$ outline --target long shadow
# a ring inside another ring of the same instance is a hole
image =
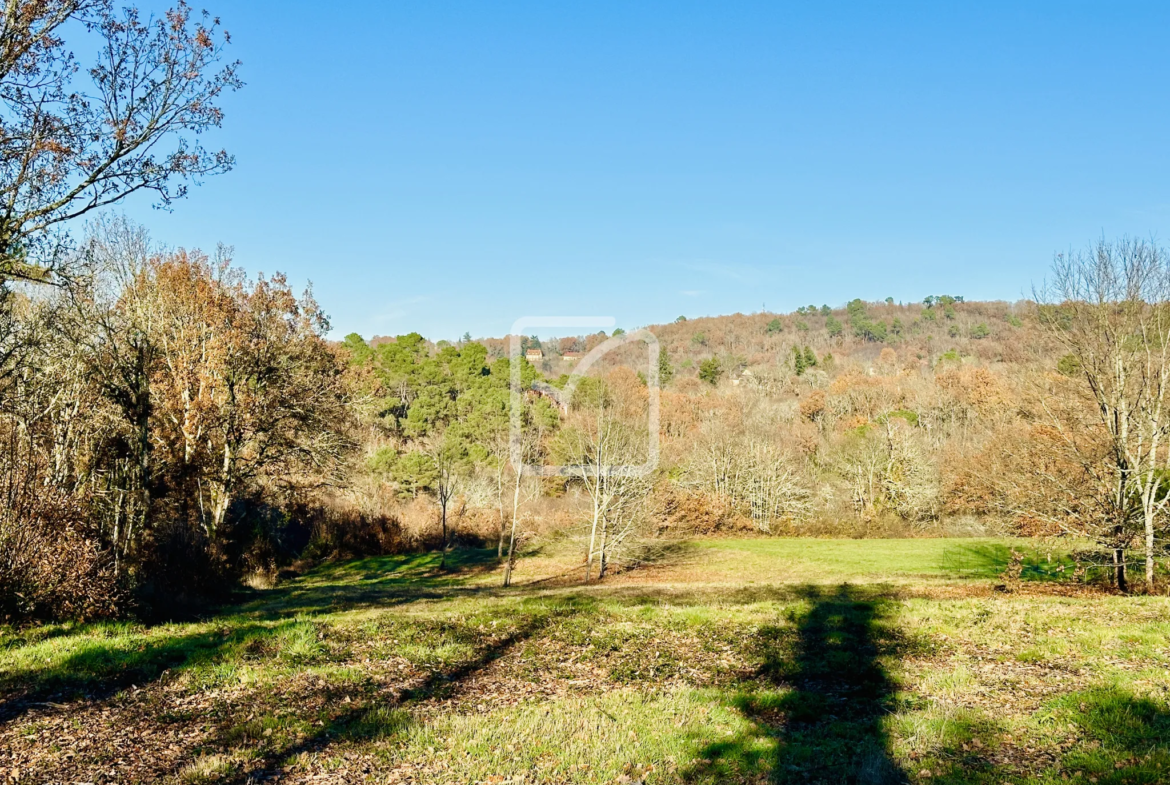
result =
[[[294,621],[268,626],[253,622],[230,629],[216,629],[131,642],[124,639],[100,637],[86,638],[77,645],[76,650],[49,666],[35,671],[24,670],[4,675],[0,680],[0,688],[6,693],[0,701],[0,723],[16,719],[34,707],[47,705],[56,707],[79,700],[105,700],[131,685],[142,685],[156,680],[168,670],[178,671],[221,657],[238,648],[253,645],[253,641],[273,637]]]
[[[844,585],[833,590],[807,586],[799,591],[810,606],[806,612],[794,618],[796,625],[776,625],[761,629],[755,643],[761,663],[753,678],[744,683],[733,703],[755,726],[746,736],[709,743],[701,750],[701,763],[684,773],[684,780],[695,782],[735,782],[747,772],[767,771],[770,783],[855,783],[869,785],[892,785],[910,781],[889,752],[889,741],[881,721],[893,705],[895,686],[881,662],[881,658],[898,656],[904,647],[901,637],[885,620],[885,597]],[[771,744],[761,745],[757,739],[768,736]]]
[[[560,618],[579,611],[582,601],[574,600],[559,606],[530,613],[509,633],[482,646],[470,657],[449,667],[435,671],[397,694],[385,692],[364,693],[358,688],[336,689],[326,696],[332,706],[347,706],[344,710],[333,713],[319,731],[298,742],[268,750],[253,764],[220,781],[227,785],[243,785],[281,773],[282,763],[303,753],[319,752],[340,741],[397,735],[414,724],[408,710],[411,705],[455,695],[466,681]],[[222,737],[208,745],[216,750],[230,745],[230,740]]]
[[[486,550],[463,550],[449,554],[450,569],[438,571],[438,554],[423,554],[394,558],[368,559],[325,566],[309,577],[266,592],[241,593],[244,604],[219,609],[229,619],[222,628],[170,635],[107,635],[102,625],[63,626],[50,633],[7,643],[7,647],[38,645],[56,637],[81,636],[71,652],[39,667],[0,674],[0,723],[8,723],[40,705],[55,708],[80,700],[107,700],[131,685],[143,686],[157,680],[165,671],[177,671],[226,656],[254,640],[276,636],[299,615],[366,607],[385,607],[426,599],[443,599],[486,591],[491,587],[469,587],[461,585],[466,579],[490,565]]]
[[[1003,577],[1014,567],[1018,570],[1018,578],[1025,581],[1052,582],[1071,580],[1077,567],[1086,565],[1086,554],[1066,549],[1044,548],[1021,543],[1010,546],[996,542],[953,545],[944,550],[940,565],[949,577],[958,578],[991,579]],[[1106,571],[1103,565],[1099,568],[1090,567],[1085,577],[1100,577]]]
[[[445,599],[461,595],[471,596],[493,590],[493,586],[465,584],[469,579],[496,566],[494,549],[464,549],[449,552],[447,569],[439,569],[439,554],[429,553],[392,557],[375,557],[320,566],[308,575],[269,590],[240,592],[237,596],[238,604],[234,612],[259,619],[283,617],[292,614],[306,614],[383,607],[423,599]]]

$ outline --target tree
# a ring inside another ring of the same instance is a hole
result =
[[[664,386],[670,382],[673,377],[674,369],[670,362],[668,349],[661,347],[658,358],[658,366],[659,384]]]
[[[1070,359],[1060,362],[1081,380],[1086,414],[1091,412],[1108,448],[1105,459],[1071,428],[1070,419],[1051,407],[1048,411],[1071,453],[1076,456],[1090,476],[1102,477],[1109,496],[1097,501],[1104,509],[1105,532],[1095,533],[1113,547],[1117,584],[1125,588],[1125,551],[1138,532],[1144,538],[1146,583],[1153,588],[1158,534],[1165,526],[1165,510],[1170,499],[1166,480],[1170,456],[1167,434],[1170,429],[1167,394],[1170,389],[1170,258],[1165,250],[1148,242],[1125,239],[1111,244],[1103,240],[1085,252],[1056,255],[1051,286],[1043,295],[1042,322]]]
[[[287,488],[297,484],[316,487],[339,484],[343,458],[351,447],[349,394],[342,381],[338,358],[324,341],[330,325],[310,291],[296,298],[283,274],[247,282],[239,275],[227,291],[233,302],[231,321],[221,331],[224,355],[220,379],[212,387],[213,414],[208,442],[214,469],[209,477],[214,529],[222,527],[228,507],[240,491],[260,480]]]
[[[221,124],[224,115],[218,103],[224,92],[239,89],[238,62],[220,66],[230,38],[216,19],[193,14],[184,1],[160,17],[143,21],[136,10],[115,11],[111,0],[9,0],[0,24],[0,279],[49,280],[62,261],[66,245],[63,224],[140,191],[152,191],[163,208],[185,195],[189,182],[230,170],[234,159],[224,151],[209,153],[194,140],[197,135]],[[75,51],[93,52],[89,67],[80,68]],[[78,79],[79,73],[89,76],[88,84]]]
[[[793,370],[796,376],[802,376],[808,366],[805,355],[804,354],[799,347],[794,345],[792,348],[793,360]]]
[[[709,422],[698,434],[696,447],[685,469],[683,483],[700,489],[717,498],[723,499],[734,508],[746,509],[759,530],[769,532],[778,521],[795,522],[807,515],[810,495],[801,480],[790,456],[749,424],[741,420],[730,422]],[[824,395],[820,392],[820,401],[824,404]]]
[[[524,464],[536,464],[546,451],[546,434],[556,429],[560,422],[559,414],[542,398],[522,407],[518,451],[519,464],[512,467],[514,480],[510,529],[506,554],[503,587],[509,587],[517,556],[517,532],[520,508],[523,501],[530,500],[539,490],[539,485],[530,485],[526,495],[524,483]]]
[[[698,372],[699,379],[708,383],[714,386],[718,384],[723,372],[719,359],[714,357],[703,360],[700,364]]]
[[[432,435],[427,444],[427,453],[434,468],[433,492],[440,509],[441,535],[441,553],[440,568],[445,569],[449,543],[448,508],[467,469],[468,459],[466,444],[453,429],[449,428],[440,434]]]
[[[843,326],[841,322],[830,314],[826,320],[826,327],[830,337],[839,337],[843,332]]]
[[[398,486],[400,495],[410,498],[417,498],[420,493],[431,492],[437,479],[436,469],[433,461],[427,453],[421,451],[413,450],[400,456],[394,456],[393,460],[388,458],[382,462],[390,467],[390,474]]]
[[[642,520],[642,506],[649,491],[649,479],[634,467],[643,462],[647,436],[645,429],[636,425],[645,406],[644,388],[625,383],[611,375],[611,383],[578,386],[571,423],[559,433],[556,448],[566,468],[566,473],[580,482],[592,502],[584,580],[591,581],[595,559],[598,564],[597,580],[604,578],[614,552],[628,540]]]
[[[766,329],[766,334],[778,334],[783,332],[783,322],[777,317],[768,322]]]
[[[887,336],[887,327],[884,322],[872,320],[868,314],[866,305],[861,299],[854,299],[847,304],[848,317],[855,336],[872,342],[883,342]]]
[[[882,321],[872,321],[867,317],[853,322],[854,332],[855,336],[874,342],[883,342],[887,337],[887,325]]]
[[[300,482],[315,484],[333,482],[348,446],[349,410],[338,358],[323,340],[329,323],[310,294],[297,298],[281,275],[249,281],[241,271],[232,267],[225,248],[215,263],[200,254],[180,251],[151,258],[136,275],[122,297],[143,315],[155,362],[150,377],[150,409],[157,421],[151,432],[154,451],[166,457],[171,472],[167,484],[179,492],[181,518],[196,510],[207,539],[214,542],[222,528],[229,508],[243,490],[270,482],[287,488]]]

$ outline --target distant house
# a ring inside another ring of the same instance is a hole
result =
[[[575,351],[567,351],[562,354],[563,359],[568,362],[573,362],[579,359],[583,355],[579,352]]]
[[[739,385],[743,381],[754,381],[754,375],[749,369],[739,366],[732,371],[731,378],[732,385]]]
[[[525,357],[530,362],[542,362],[544,357],[542,350],[539,348],[531,348],[526,351]]]

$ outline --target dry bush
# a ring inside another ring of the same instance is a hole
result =
[[[809,395],[802,399],[799,406],[799,410],[802,417],[809,421],[815,422],[819,421],[825,412],[826,406],[826,397],[824,391],[820,390],[814,390]]]
[[[652,506],[660,535],[670,536],[704,536],[718,534],[751,531],[755,529],[751,519],[743,515],[727,497],[698,492],[667,485],[658,487]]]
[[[407,539],[401,522],[396,516],[383,512],[370,514],[354,506],[340,503],[319,511],[313,522],[311,541],[306,554],[312,557],[335,557],[380,555],[398,553],[408,550]]]
[[[31,494],[23,494],[0,511],[0,617],[6,621],[25,619],[57,620],[70,619],[85,620],[115,616],[120,612],[125,597],[119,586],[110,553],[102,548],[88,525],[86,511],[77,501],[50,489],[38,488]]]

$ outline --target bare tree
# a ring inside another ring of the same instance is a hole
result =
[[[622,405],[615,401],[604,385],[585,392],[589,399],[575,414],[574,421],[560,433],[559,447],[566,465],[564,472],[580,481],[591,501],[591,515],[585,564],[585,582],[591,581],[594,561],[599,562],[598,580],[604,577],[611,552],[626,540],[637,507],[649,493],[650,481],[638,467],[645,458],[647,439],[645,430],[631,425]]]
[[[550,423],[545,409],[546,416],[541,416],[529,406],[525,406],[521,412],[521,427],[519,436],[518,452],[512,457],[519,458],[519,462],[512,466],[513,478],[511,515],[503,580],[503,587],[509,587],[517,556],[517,532],[521,504],[534,498],[539,492],[539,483],[524,484],[526,464],[537,462],[542,457],[546,430]],[[509,453],[514,448],[509,438]]]
[[[1125,239],[1112,244],[1102,240],[1086,252],[1061,254],[1054,259],[1052,284],[1037,296],[1044,325],[1067,354],[1066,368],[1083,380],[1086,402],[1096,414],[1096,429],[1103,433],[1109,450],[1102,466],[1099,451],[1083,442],[1054,407],[1049,409],[1051,419],[1089,474],[1105,477],[1109,495],[1102,503],[1107,508],[1105,536],[1113,546],[1117,584],[1126,588],[1125,553],[1135,535],[1144,540],[1146,583],[1153,587],[1158,536],[1168,500],[1167,477],[1170,458],[1166,437],[1170,424],[1166,398],[1170,383],[1170,259],[1164,249],[1144,241]]]
[[[457,436],[449,428],[439,433],[434,434],[427,440],[427,452],[435,471],[434,493],[440,508],[441,534],[442,539],[440,568],[445,569],[449,543],[448,510],[450,502],[457,492],[459,484],[467,467],[466,447]]]
[[[220,124],[224,115],[218,103],[224,92],[239,89],[238,63],[221,64],[230,38],[215,18],[194,14],[183,1],[162,16],[143,19],[135,9],[115,10],[111,0],[7,0],[0,16],[0,279],[49,280],[63,258],[65,223],[141,190],[153,192],[163,208],[185,195],[188,183],[231,169],[233,159],[226,151],[208,152],[194,138]],[[81,50],[93,51],[92,60],[83,68],[65,36]]]
[[[774,523],[781,521],[795,521],[803,519],[808,514],[810,494],[790,455],[765,437],[737,433],[713,423],[705,429],[700,439],[694,460],[688,466],[684,481],[689,485],[726,500],[734,507],[745,508],[760,531],[770,532]]]

